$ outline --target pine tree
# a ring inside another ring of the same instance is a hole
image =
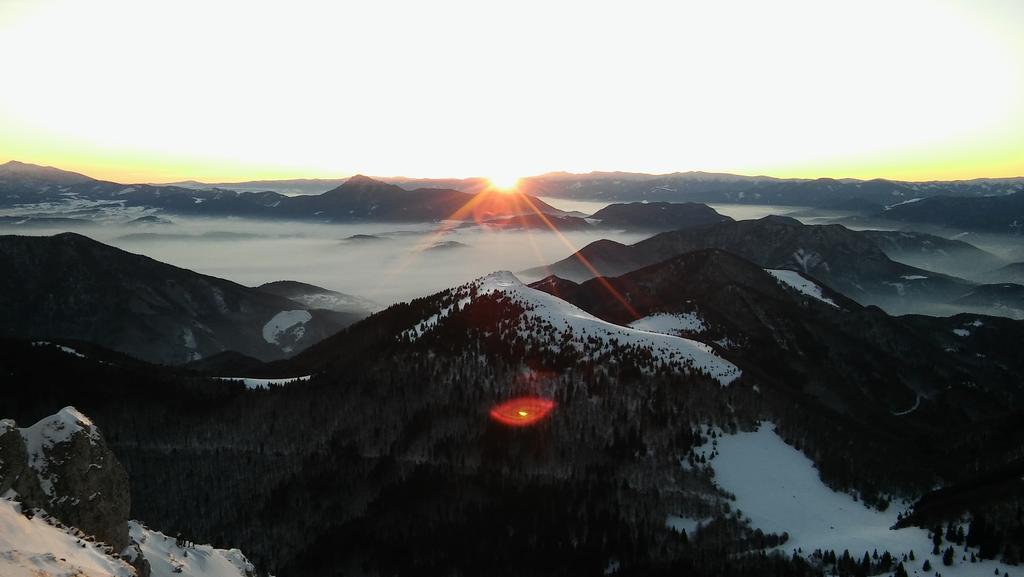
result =
[[[891,568],[893,563],[893,559],[891,555],[888,551],[885,551],[881,557],[879,564],[879,570],[883,572],[888,572]]]
[[[954,552],[952,547],[947,547],[943,554],[942,558],[944,566],[952,566],[954,559]]]
[[[922,569],[924,572],[930,572],[931,570],[931,565],[930,560],[926,559],[923,564]]]

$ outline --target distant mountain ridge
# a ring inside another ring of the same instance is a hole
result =
[[[866,180],[825,178],[807,179],[780,178],[695,172],[658,175],[627,173],[607,173],[577,174],[557,173],[524,179],[524,189],[533,194],[555,198],[598,200],[621,202],[646,200],[651,201],[762,204],[842,209],[856,206],[861,211],[881,211],[884,207],[916,198],[940,196],[965,197],[982,197],[1012,193],[1024,189],[1024,177],[951,181],[908,182],[883,179]]]
[[[418,188],[410,190],[361,175],[352,176],[331,189],[316,195],[290,196],[270,191],[243,191],[220,189],[199,189],[189,186],[137,184],[129,185],[97,180],[56,169],[23,164],[12,161],[0,166],[0,209],[48,204],[73,208],[77,219],[102,214],[104,209],[119,208],[147,209],[175,214],[202,216],[240,216],[254,218],[307,220],[333,222],[381,221],[386,222],[434,222],[447,219],[473,221],[540,213],[562,215],[566,213],[538,199],[518,192],[504,193],[488,189],[475,194],[442,188]]]
[[[542,213],[565,215],[536,197],[623,202],[646,201],[759,204],[850,210],[879,218],[1017,234],[1021,217],[1019,200],[992,200],[1024,191],[1024,178],[988,178],[960,181],[905,182],[882,179],[793,179],[696,172],[655,175],[632,173],[600,172],[587,174],[551,173],[522,179],[514,197],[527,194]],[[489,190],[486,179],[425,179],[393,177],[371,180],[415,194],[402,197],[382,187],[385,198],[380,202],[320,198],[350,182],[368,178],[358,175],[344,179],[299,179],[226,183],[221,187],[190,181],[163,185],[141,184],[126,185],[96,180],[79,174],[12,161],[0,166],[0,207],[45,203],[79,203],[80,217],[101,205],[151,208],[180,214],[217,215],[345,221],[396,219],[402,221],[429,221],[448,218],[477,194]],[[533,210],[506,206],[500,211],[482,211],[501,219]],[[935,202],[912,206],[934,197]]]
[[[956,274],[964,270],[979,277],[1006,264],[1001,258],[964,241],[948,239],[931,234],[909,231],[893,231],[863,230],[858,232],[871,240],[891,259],[920,268],[946,274]]]
[[[0,335],[44,340],[63,338],[89,341],[151,361],[176,364],[194,360],[231,349],[266,360],[281,357],[316,342],[369,313],[356,303],[346,311],[327,310],[261,290],[186,270],[117,249],[71,232],[49,237],[0,236],[0,266],[6,273],[0,280]]]
[[[590,218],[604,228],[618,228],[633,230],[666,231],[688,228],[733,220],[732,218],[722,215],[707,205],[701,203],[635,202],[626,204],[619,203],[610,205],[594,213]]]
[[[976,283],[896,262],[888,257],[877,245],[877,236],[865,235],[838,225],[804,225],[792,218],[770,216],[757,220],[726,222],[690,229],[662,233],[629,246],[607,240],[591,243],[574,255],[548,266],[524,271],[529,277],[540,278],[553,274],[574,281],[584,281],[594,276],[591,266],[604,276],[617,276],[692,251],[704,249],[720,249],[739,255],[765,268],[794,270],[811,276],[863,304],[875,304],[904,312],[916,302],[947,305],[972,291]]]
[[[974,198],[970,197],[936,196],[890,206],[875,216],[895,221],[934,225],[961,230],[969,230],[1018,235],[1024,235],[1024,187],[1018,187],[1012,192],[1001,194]]]

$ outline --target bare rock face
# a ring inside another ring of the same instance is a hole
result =
[[[127,473],[106,445],[96,426],[84,415],[72,407],[66,407],[57,413],[41,420],[32,426],[19,429],[9,420],[0,422],[0,493],[13,488],[24,505],[44,509],[65,524],[76,527],[120,551],[129,546],[127,519],[130,511],[129,483]]]
[[[27,451],[24,440],[21,436],[20,432],[13,420],[5,419],[0,421],[0,496],[11,490],[19,494],[21,498],[36,501],[41,500],[43,495],[38,479],[34,472],[28,465]]]
[[[130,564],[136,570],[136,577],[150,577],[152,573],[151,565],[148,559],[146,559],[141,549],[141,545],[133,540],[131,545],[121,552],[122,558]]]

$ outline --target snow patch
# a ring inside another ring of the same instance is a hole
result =
[[[794,260],[801,268],[804,273],[808,273],[810,269],[815,267],[822,262],[822,257],[814,252],[807,252],[802,248],[798,248],[792,255]]]
[[[218,377],[222,380],[242,381],[248,390],[253,390],[260,389],[267,390],[272,386],[282,386],[299,382],[308,381],[312,375],[307,375],[303,376],[275,379],[240,377]]]
[[[921,201],[924,198],[919,197],[917,198],[913,198],[897,203],[885,206],[883,209],[887,211],[895,207],[907,204],[909,204]]]
[[[707,325],[697,312],[688,312],[684,313],[655,313],[632,322],[628,326],[635,329],[662,334],[678,336],[682,333],[700,333],[707,330]]]
[[[282,345],[280,341],[285,334],[290,332],[295,335],[295,340],[301,339],[305,331],[304,325],[313,317],[308,310],[293,310],[291,311],[283,311],[277,314],[269,321],[264,326],[262,330],[263,339],[269,344]],[[291,346],[284,346],[283,349],[290,350]]]
[[[926,559],[945,577],[968,577],[993,574],[995,569],[1014,572],[1010,566],[995,561],[961,562],[961,548],[957,548],[957,559],[953,566],[944,566],[939,555],[931,555],[932,544],[927,531],[916,526],[893,530],[899,511],[897,506],[883,512],[869,508],[849,495],[834,491],[822,482],[814,465],[803,453],[788,445],[776,434],[774,425],[762,424],[757,431],[718,436],[717,450],[719,454],[710,461],[717,485],[736,496],[734,507],[750,520],[751,525],[768,533],[788,533],[790,538],[780,549],[792,554],[799,547],[805,556],[817,549],[849,552],[856,559],[877,549],[879,553],[889,551],[895,558],[914,550],[917,567]],[[911,574],[916,567],[907,566]]]
[[[47,341],[34,341],[31,346],[52,346],[57,348],[63,352],[80,358],[86,358],[85,354],[82,354],[75,349],[74,348],[62,345],[58,345]]]
[[[835,302],[824,296],[821,287],[806,278],[798,272],[784,269],[764,269],[771,275],[781,284],[789,287],[805,295],[830,305],[837,308],[839,307]]]

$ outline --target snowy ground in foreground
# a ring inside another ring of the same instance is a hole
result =
[[[734,507],[750,519],[751,525],[768,533],[789,532],[790,540],[780,548],[789,553],[800,547],[806,556],[816,549],[830,549],[841,555],[847,549],[855,559],[877,549],[880,554],[887,550],[897,559],[913,550],[917,560],[906,565],[908,573],[922,575],[921,565],[929,558],[933,574],[936,570],[944,577],[972,577],[993,575],[997,567],[1001,575],[1006,570],[1011,576],[1024,574],[1021,568],[990,561],[974,563],[961,561],[963,546],[954,546],[956,561],[953,566],[943,566],[940,555],[931,556],[932,544],[926,531],[919,528],[891,529],[901,508],[894,505],[884,512],[869,508],[849,495],[833,491],[822,482],[814,465],[805,455],[785,443],[774,431],[774,426],[765,423],[756,431],[718,437],[718,455],[710,461],[718,485],[736,496]]]
[[[21,504],[10,499],[14,493],[10,493],[0,500],[0,574],[4,577],[133,577],[136,571],[124,560],[115,558],[75,529],[58,527],[47,520],[43,514],[37,514],[30,520],[23,514]],[[239,549],[221,550],[205,544],[183,548],[177,546],[174,538],[146,528],[134,521],[129,521],[129,530],[133,541],[139,543],[145,557],[150,563],[153,577],[243,577],[254,569]]]
[[[149,561],[153,577],[171,577],[175,575],[190,577],[242,577],[254,569],[239,549],[222,550],[206,545],[198,545],[186,547],[178,547],[175,538],[147,528],[135,521],[131,521],[128,526],[132,540],[139,544],[145,558]]]
[[[126,577],[134,576],[134,570],[124,561],[113,558],[97,545],[87,541],[74,534],[73,530],[59,528],[49,523],[39,514],[28,520],[22,513],[20,504],[5,498],[0,498],[0,575],[7,577],[37,577],[41,576],[68,577],[80,575]]]

